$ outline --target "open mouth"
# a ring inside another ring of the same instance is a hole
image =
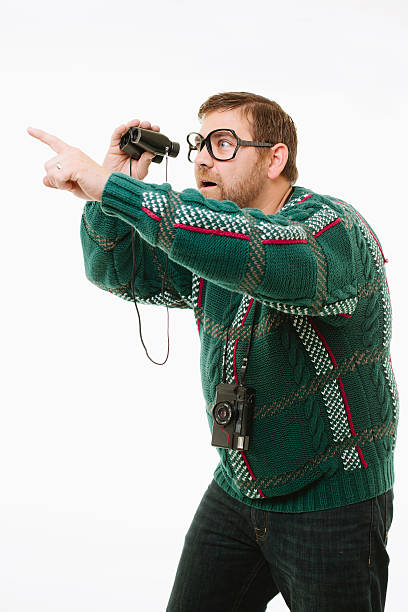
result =
[[[217,184],[213,182],[209,181],[201,181],[200,186],[201,188],[205,188],[217,186]]]

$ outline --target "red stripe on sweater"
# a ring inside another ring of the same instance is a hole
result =
[[[314,329],[328,352],[333,365],[337,368],[337,363],[333,354],[326,340],[319,329],[318,329],[316,325],[311,317],[308,317],[309,321]]]
[[[308,195],[304,198],[301,200],[295,203],[297,204],[301,203],[310,198],[310,196],[311,198],[313,194],[310,194]]]
[[[264,244],[307,244],[307,239],[266,239],[262,240],[263,245]]]
[[[199,291],[198,302],[198,307],[201,307],[202,304],[201,303],[202,296],[203,280],[204,280],[201,276],[200,281]]]
[[[377,244],[378,247],[381,253],[384,263],[386,263],[389,261],[385,257],[379,242],[371,229],[359,213],[355,210],[354,211],[364,224],[367,228],[371,234]],[[339,201],[337,202],[341,204],[344,206],[346,204],[343,202]]]
[[[322,234],[324,232],[337,224],[343,219],[339,218],[324,227],[319,231],[314,234],[315,239],[316,238]]]
[[[352,420],[350,408],[346,397],[343,383],[341,377],[339,377],[338,380],[339,385],[341,393],[346,410],[348,420],[350,429],[353,436],[357,435],[356,434]]]
[[[251,476],[255,481],[256,479],[251,469],[248,461],[243,451],[240,451],[242,457],[244,461]],[[261,497],[266,498],[264,499],[268,498],[266,495],[265,496],[259,487],[257,490]]]
[[[384,263],[387,263],[388,261],[385,257],[380,244],[378,240],[371,229],[361,216],[357,211],[355,211],[356,213],[362,221],[364,223],[374,239],[381,253]]]
[[[161,221],[161,217],[158,216],[147,208],[143,206],[140,208],[152,218],[156,220]]]
[[[367,464],[365,460],[362,452],[360,446],[356,446],[356,448],[363,466],[365,468],[367,468]]]
[[[235,384],[238,384],[238,379],[236,367],[236,350],[238,342],[238,339],[237,339],[234,346],[233,355],[233,368],[234,378]]]
[[[250,474],[253,479],[256,480],[256,478],[252,471],[248,461],[243,451],[240,451],[241,455],[242,456]]]
[[[255,299],[251,298],[250,302],[249,302],[247,310],[244,317],[243,318],[242,323],[241,321],[241,326],[243,326],[245,321],[247,317],[251,307]]]
[[[250,241],[250,237],[244,234],[237,232],[228,232],[228,231],[192,226],[185,224],[173,224],[173,228],[178,228],[185,229],[191,231],[197,231],[197,232],[213,234],[237,238],[248,240]]]
[[[355,431],[353,423],[350,408],[346,396],[343,383],[341,377],[337,378],[341,394],[343,399],[343,403],[345,408],[350,429],[353,436],[356,436]],[[335,359],[334,355],[329,346],[326,340],[323,335],[314,322],[310,316],[308,318],[313,328],[322,342],[326,349],[334,366],[337,367],[337,363]],[[363,467],[368,467],[360,447],[357,446],[356,449],[360,457]]]

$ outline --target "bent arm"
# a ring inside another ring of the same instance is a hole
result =
[[[266,215],[258,209],[241,209],[233,202],[207,199],[195,189],[187,189],[179,193],[172,190],[169,184],[157,185],[141,182],[120,173],[113,173],[106,184],[102,197],[101,208],[108,215],[132,225],[148,243],[163,250],[176,262],[196,274],[230,290],[250,295],[261,302],[289,313],[316,316],[327,316],[353,312],[357,303],[357,286],[355,268],[354,238],[348,221],[342,217],[341,207],[316,194],[286,211],[273,215]]]
[[[111,217],[102,212],[100,203],[88,201],[85,205],[82,216],[80,231],[86,276],[93,283],[102,289],[110,292],[126,300],[132,300],[131,279],[133,266],[131,230],[131,226],[120,219]],[[192,273],[169,258],[163,294],[162,283],[166,265],[166,252],[147,243],[136,230],[134,234],[135,248],[135,274],[134,285],[135,299],[142,303],[182,308],[192,308],[191,299],[191,291]]]

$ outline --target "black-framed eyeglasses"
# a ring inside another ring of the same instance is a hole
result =
[[[201,151],[205,145],[211,157],[219,161],[228,161],[235,157],[240,146],[271,147],[275,145],[268,143],[243,140],[238,137],[234,130],[230,129],[217,129],[212,131],[204,138],[201,134],[194,132],[188,133],[187,140],[189,147],[188,160],[193,163],[199,151]]]

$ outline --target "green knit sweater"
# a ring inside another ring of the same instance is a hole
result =
[[[249,450],[245,451],[217,448],[221,459],[214,473],[215,481],[229,494],[248,505],[272,511],[295,512],[325,509],[350,504],[381,494],[391,488],[394,481],[393,458],[398,418],[398,396],[390,359],[391,310],[382,249],[378,239],[363,217],[348,203],[295,185],[290,199],[276,215],[267,215],[257,209],[240,209],[234,202],[206,199],[194,188],[175,193],[169,184],[158,185],[142,182],[120,173],[113,173],[107,182],[100,202],[86,202],[82,218],[81,233],[86,275],[96,285],[127,300],[132,301],[130,283],[132,270],[131,225],[136,229],[136,265],[135,294],[138,302],[193,309],[201,344],[200,367],[207,416],[211,433],[216,385],[221,382],[231,291],[232,299],[226,368],[228,383],[240,383],[241,364],[247,350],[252,323],[254,327],[245,384],[257,389]],[[168,266],[164,295],[160,289],[168,253]],[[260,303],[254,322],[255,300]]]

